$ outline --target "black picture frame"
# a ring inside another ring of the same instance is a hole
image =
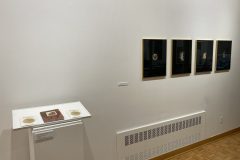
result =
[[[186,74],[191,73],[192,49],[192,40],[186,39],[172,39],[172,64],[171,75],[184,74]]]
[[[215,71],[228,70],[230,70],[231,62],[231,58],[232,44],[232,40],[217,40],[216,47],[216,54]]]
[[[165,39],[142,39],[142,47],[143,45],[142,52],[143,62],[142,73],[142,78],[160,77],[165,76],[166,76],[166,71],[167,53],[167,40]]]
[[[212,40],[196,40],[196,47],[195,64],[195,73],[206,72],[211,72],[213,67],[213,49],[214,41]]]

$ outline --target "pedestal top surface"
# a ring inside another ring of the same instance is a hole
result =
[[[17,129],[33,127],[47,126],[48,125],[61,123],[69,121],[75,121],[80,119],[87,118],[91,117],[91,115],[87,110],[81,103],[82,102],[74,102],[70,103],[61,104],[45,106],[29,108],[13,110],[12,109],[13,128],[13,129]],[[40,112],[51,110],[55,110],[53,109],[59,109],[61,113],[64,117],[64,120],[60,120],[44,123],[44,122],[40,114]],[[24,117],[25,116],[36,116],[37,120],[38,120],[38,124],[30,126],[22,126],[20,122],[20,117]],[[77,109],[81,112],[80,117],[72,118],[68,115],[67,110],[71,110],[72,109]]]

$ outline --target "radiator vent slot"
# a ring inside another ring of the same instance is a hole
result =
[[[205,123],[202,123],[203,120],[205,120],[205,111],[198,113],[161,122],[146,126],[141,127],[134,129],[122,132],[117,133],[117,144],[118,160],[147,160],[161,155],[191,144],[203,140],[204,136],[205,127]]]

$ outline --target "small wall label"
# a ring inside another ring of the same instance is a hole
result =
[[[39,133],[35,133],[34,135],[35,137],[35,141],[40,140],[51,138],[53,138],[53,130],[49,130],[49,131]]]
[[[127,86],[128,84],[128,82],[120,82],[119,81],[118,86]]]

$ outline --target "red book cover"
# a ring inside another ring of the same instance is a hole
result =
[[[61,113],[58,109],[53,109],[55,110],[52,110],[41,112],[40,113],[44,122],[48,122],[53,121],[60,120],[64,119],[63,115]]]

